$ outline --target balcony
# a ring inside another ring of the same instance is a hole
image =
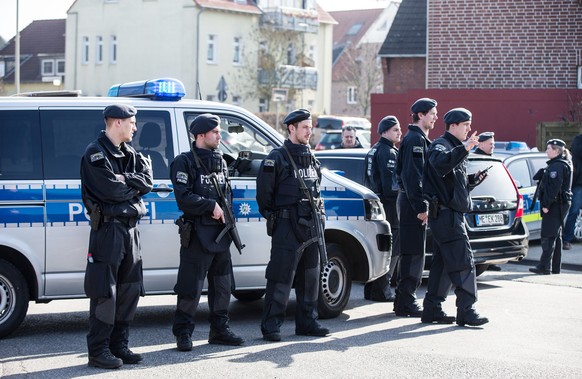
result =
[[[317,69],[312,67],[303,67],[287,65],[280,65],[276,71],[272,71],[260,69],[258,74],[259,84],[264,85],[273,85],[282,88],[307,89],[317,90],[318,74]]]
[[[271,9],[265,9],[263,14],[261,16],[260,23],[262,27],[271,27],[277,29],[282,29],[302,32],[317,33],[319,26],[318,14],[316,10],[307,10],[299,8],[282,7]]]

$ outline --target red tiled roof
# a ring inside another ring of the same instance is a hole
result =
[[[333,36],[333,42],[334,46],[337,44],[342,44],[351,41],[357,42],[361,39],[371,26],[384,10],[384,8],[377,9],[357,10],[330,12],[330,15],[337,21],[337,25],[334,27]],[[359,23],[363,25],[356,34],[350,36],[346,35],[352,26]]]

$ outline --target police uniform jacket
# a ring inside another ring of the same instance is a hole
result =
[[[553,204],[566,202],[571,200],[571,194],[572,172],[571,164],[567,160],[560,156],[559,156],[548,161],[547,166],[541,180],[539,192],[539,199],[541,207],[549,209]]]
[[[409,130],[401,142],[396,167],[396,174],[400,190],[404,191],[412,208],[418,213],[425,213],[428,209],[428,202],[424,199],[423,194],[422,181],[426,155],[428,147],[431,142],[418,125],[408,125]]]
[[[257,179],[257,200],[259,211],[265,218],[269,218],[272,213],[282,209],[296,207],[302,201],[306,203],[307,199],[295,174],[293,166],[289,161],[288,155],[283,146],[272,150],[262,163]],[[294,144],[288,139],[284,142],[291,155],[309,191],[314,199],[320,198],[320,183],[321,179],[320,164],[313,155],[308,145]]]
[[[89,144],[81,161],[81,176],[83,201],[89,213],[91,213],[95,205],[99,205],[103,216],[126,218],[143,217],[146,213],[146,209],[141,197],[151,191],[153,184],[151,165],[129,145],[122,142],[119,147],[113,145],[103,131],[97,140]],[[125,183],[118,180],[114,175],[121,174],[125,177]]]
[[[366,157],[366,186],[376,193],[382,201],[396,201],[398,193],[398,186],[395,179],[396,162],[398,154],[398,149],[394,146],[392,142],[382,136],[368,153]]]
[[[464,213],[469,212],[472,208],[472,201],[468,192],[478,184],[474,174],[467,175],[466,169],[468,152],[462,142],[449,132],[445,132],[445,134],[435,140],[430,146],[427,155],[427,167],[425,171],[424,188],[427,198],[437,197],[439,205],[449,208],[455,211]]]
[[[216,150],[201,149],[193,147],[202,165],[198,169],[194,156],[192,152],[188,152],[178,155],[172,163],[170,168],[171,178],[173,184],[176,201],[179,209],[183,212],[186,219],[193,219],[200,217],[211,218],[214,208],[219,197],[217,192],[208,177],[209,174],[216,173],[222,190],[225,195],[230,197],[231,194],[226,191],[226,181],[228,177],[228,169],[220,151]],[[213,220],[217,223],[221,223],[219,220]]]

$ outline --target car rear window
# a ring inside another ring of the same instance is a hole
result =
[[[488,173],[488,177],[480,184],[471,191],[471,197],[482,196],[491,196],[498,200],[516,201],[517,195],[513,182],[502,163],[497,161],[481,160],[470,160],[467,169],[467,173],[470,174],[476,173],[477,171],[486,169],[487,167],[492,166]]]

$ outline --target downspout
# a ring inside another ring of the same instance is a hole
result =
[[[427,1],[426,10],[426,45],[425,50],[426,48],[425,59],[425,89],[428,89],[429,71],[429,18],[430,0],[425,0]]]
[[[195,87],[197,90],[196,97],[199,98],[200,93],[201,95],[201,90],[199,80],[199,66],[200,44],[200,21],[201,15],[205,8],[201,7],[200,10],[197,15],[197,28],[196,35],[197,33],[196,40],[196,63],[195,61],[196,70],[195,83]]]

